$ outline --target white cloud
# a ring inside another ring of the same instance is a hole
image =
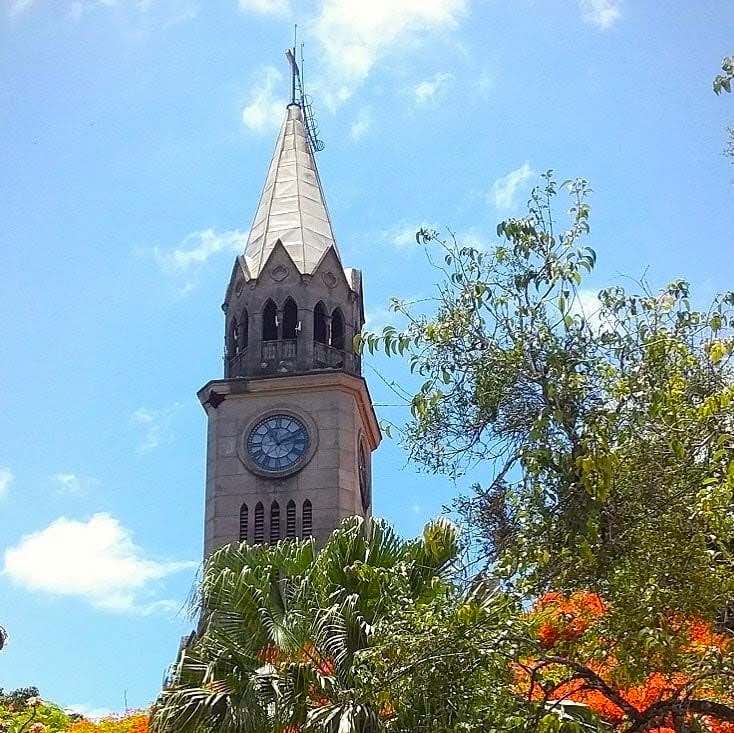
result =
[[[350,133],[352,140],[357,141],[363,138],[370,128],[372,123],[372,119],[370,109],[366,107],[361,109],[357,117],[351,126]]]
[[[585,288],[578,290],[570,309],[572,314],[582,316],[586,321],[590,329],[596,333],[604,331],[613,331],[616,327],[613,319],[602,315],[602,305],[599,299],[597,291]]]
[[[249,11],[262,14],[273,15],[287,15],[290,11],[290,3],[286,0],[239,0],[239,6],[244,11]]]
[[[352,0],[324,0],[320,12],[310,26],[310,31],[320,44],[330,73],[330,82],[336,89],[332,94],[331,105],[349,98],[357,85],[365,80],[377,61],[394,49],[403,47],[417,40],[424,40],[426,34],[456,27],[468,4],[467,0]]]
[[[432,78],[421,82],[414,89],[415,100],[417,104],[422,105],[430,102],[444,94],[446,90],[455,77],[450,73],[445,72],[435,74]]]
[[[186,236],[179,246],[171,250],[162,250],[156,246],[153,251],[156,260],[164,271],[173,274],[181,274],[203,265],[213,256],[221,252],[243,253],[247,239],[247,234],[239,230],[231,230],[220,232],[210,228],[192,233]]]
[[[142,430],[142,437],[138,449],[140,453],[148,453],[162,445],[172,443],[174,437],[171,427],[173,418],[180,406],[177,402],[173,406],[157,409],[152,409],[141,407],[134,412],[131,417],[131,422]]]
[[[619,20],[621,16],[621,0],[579,0],[579,4],[584,21],[588,23],[596,26],[602,30],[606,30]]]
[[[383,237],[391,244],[398,249],[406,251],[418,246],[416,238],[416,232],[420,229],[433,229],[433,226],[425,223],[419,224],[401,224],[390,230],[383,232]]]
[[[87,704],[72,704],[65,707],[64,710],[68,713],[74,713],[82,716],[88,720],[97,721],[101,719],[109,717],[118,713],[109,708],[94,707],[93,705]]]
[[[385,326],[394,322],[396,314],[387,308],[378,308],[374,309],[366,310],[364,329],[371,331],[381,331]]]
[[[81,495],[86,493],[88,489],[98,484],[98,480],[80,476],[71,472],[60,472],[52,476],[52,480],[58,485],[57,493],[72,495]]]
[[[249,101],[242,109],[242,121],[248,129],[257,133],[269,132],[279,127],[283,119],[287,102],[285,97],[280,95],[285,89],[284,75],[273,65],[266,65],[259,71],[259,77],[253,85],[250,91]]]
[[[9,489],[14,479],[14,475],[11,470],[7,467],[0,467],[0,499],[7,495]]]
[[[130,18],[139,21],[145,21],[146,25],[150,23],[157,27],[167,28],[177,24],[197,17],[199,10],[199,6],[195,0],[73,0],[69,4],[69,16],[75,21],[79,21],[85,16],[99,10],[115,10],[122,13],[128,13]],[[138,28],[138,32],[143,29]]]
[[[8,12],[10,16],[18,15],[29,9],[34,3],[34,0],[10,0]]]
[[[81,598],[98,608],[120,612],[148,613],[170,607],[171,601],[146,603],[144,599],[151,593],[151,584],[176,572],[196,566],[194,562],[161,562],[145,557],[141,549],[133,542],[132,533],[113,517],[105,513],[97,513],[86,522],[62,517],[58,518],[42,530],[22,537],[18,544],[5,550],[3,573],[18,585],[31,591],[40,591],[55,595]]]
[[[515,197],[522,185],[535,175],[528,162],[494,182],[490,196],[490,200],[498,210],[509,210],[515,205]]]

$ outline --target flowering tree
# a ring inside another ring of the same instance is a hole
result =
[[[637,710],[623,694],[613,701],[631,730],[729,723],[731,718],[729,678],[734,668],[734,650],[723,642],[733,621],[734,593],[734,292],[724,292],[697,309],[688,282],[679,279],[657,290],[641,280],[632,293],[617,285],[596,293],[583,287],[597,260],[589,244],[589,187],[582,179],[559,186],[550,172],[531,196],[527,215],[499,223],[498,244],[477,250],[423,229],[417,235],[442,274],[432,309],[394,302],[409,324],[402,332],[389,325],[381,334],[363,334],[356,343],[364,349],[404,355],[423,383],[408,400],[411,415],[402,437],[413,459],[428,470],[458,476],[470,469],[481,477],[471,493],[456,501],[467,531],[475,539],[474,554],[485,574],[525,606],[555,590],[570,604],[578,591],[591,592],[605,604],[574,611],[566,627],[547,620],[529,640],[515,630],[516,663],[523,653],[541,665],[536,675],[544,687],[532,690],[533,720],[542,712],[547,684],[591,685],[605,694],[664,684],[653,701]],[[720,641],[694,655],[691,648],[694,629],[708,629]],[[559,191],[569,193],[570,219],[564,228],[556,210]]]
[[[728,633],[714,630],[712,623],[672,614],[659,625],[666,639],[651,644],[651,656],[643,672],[626,669],[622,658],[618,657],[614,639],[609,635],[604,623],[610,611],[598,595],[586,592],[576,592],[571,594],[549,593],[537,601],[530,615],[539,644],[538,657],[519,660],[516,666],[516,683],[530,701],[540,701],[544,710],[562,707],[568,700],[585,705],[609,727],[627,733],[652,730],[657,732],[707,730],[713,733],[731,733],[734,729],[734,678],[731,663],[734,638]]]

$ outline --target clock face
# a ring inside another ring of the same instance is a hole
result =
[[[307,428],[301,421],[290,415],[275,414],[267,417],[257,423],[252,429],[247,437],[246,447],[250,459],[261,469],[268,472],[278,473],[287,470],[297,464],[306,453],[309,446],[309,436]]]

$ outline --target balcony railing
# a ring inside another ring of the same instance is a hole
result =
[[[231,378],[245,375],[247,353],[247,349],[245,348],[239,350],[237,354],[225,354],[225,362],[227,366],[227,377]]]
[[[297,342],[294,338],[285,340],[263,341],[261,348],[261,359],[263,363],[278,362],[286,360],[295,360],[297,356]]]
[[[237,354],[225,354],[226,374],[228,378],[244,377],[258,374],[296,372],[311,369],[329,369],[342,370],[355,374],[360,374],[360,363],[359,356],[318,342],[313,343],[313,364],[299,363],[297,339],[279,340],[264,341],[259,345],[260,359],[256,365],[248,364],[248,349],[240,349]],[[250,344],[250,349],[259,347],[255,344]]]
[[[337,349],[325,344],[314,342],[314,368],[326,368],[343,369],[354,374],[359,372],[359,357],[352,353]]]

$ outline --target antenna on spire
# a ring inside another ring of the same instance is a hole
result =
[[[303,69],[304,65],[303,54],[303,43],[301,44],[300,67],[296,59],[297,39],[297,24],[294,28],[294,48],[286,50],[286,55],[291,67],[291,104],[299,104],[302,110],[304,118],[304,123],[309,141],[314,151],[319,152],[324,149],[325,144],[319,137],[318,125],[313,112],[311,98],[305,92],[305,87],[303,79]]]

